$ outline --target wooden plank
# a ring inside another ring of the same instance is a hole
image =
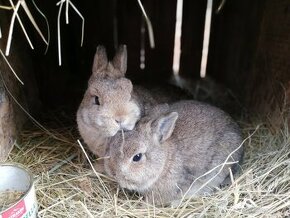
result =
[[[233,0],[231,1],[226,1],[225,5],[220,14],[214,14],[212,20],[212,27],[208,67],[208,74],[215,78],[216,80],[225,84],[225,85],[238,91],[245,85],[245,80],[252,67],[255,52],[259,35],[261,19],[262,19],[264,1],[238,0]],[[217,8],[217,2],[215,2],[215,8]]]
[[[34,114],[35,110],[39,110],[38,93],[34,78],[34,69],[32,64],[31,51],[22,35],[15,29],[12,42],[10,54],[7,60],[24,83],[24,86],[16,79],[7,63],[0,53],[0,122],[0,162],[5,161],[13,147],[18,135],[21,130],[24,123],[27,119],[27,117],[14,100],[16,99],[20,105],[32,114]],[[0,47],[2,51],[5,51],[10,21],[9,13],[3,13],[0,15],[1,21],[2,38],[0,41]]]
[[[196,1],[188,0],[184,0],[183,5],[183,16],[182,27],[181,46],[180,69],[180,75],[186,77],[195,78],[199,78],[202,48],[204,27],[204,23],[206,7],[206,0],[194,0]]]

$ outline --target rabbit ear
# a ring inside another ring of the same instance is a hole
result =
[[[122,76],[124,76],[127,70],[127,49],[126,45],[120,45],[120,46],[114,58],[113,59],[112,63],[115,69],[117,69],[121,72]]]
[[[94,61],[92,71],[94,73],[98,72],[98,71],[103,69],[107,67],[108,61],[105,47],[99,45],[97,48],[94,58]]]
[[[153,130],[157,136],[160,142],[163,142],[169,138],[172,134],[175,127],[175,124],[178,117],[178,113],[176,112],[172,112],[168,114],[159,118],[153,123],[155,128]]]

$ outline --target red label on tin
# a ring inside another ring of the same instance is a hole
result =
[[[24,200],[21,201],[12,208],[11,208],[8,210],[4,212],[3,211],[2,218],[19,218],[26,213],[26,209]]]

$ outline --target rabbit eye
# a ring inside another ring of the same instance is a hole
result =
[[[142,153],[140,153],[138,154],[133,157],[133,161],[136,162],[140,161],[142,157]]]
[[[95,96],[94,100],[96,105],[100,105],[99,98],[98,96]]]

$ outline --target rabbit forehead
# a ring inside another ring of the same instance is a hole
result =
[[[111,79],[95,79],[95,81],[93,81],[89,87],[92,95],[99,95],[97,96],[104,99],[102,100],[116,100],[113,98],[116,98],[122,100],[129,100],[131,97],[132,88],[132,84],[131,81],[125,78],[115,79],[109,78]]]
[[[137,132],[136,134],[132,134],[132,137],[128,138],[128,142],[126,142],[126,138],[124,139],[125,143],[124,141],[123,151],[127,156],[129,158],[137,154],[141,153],[145,153],[147,150],[147,146],[143,139],[143,136],[141,135]]]
[[[147,149],[147,147],[143,136],[140,132],[134,130],[130,131],[124,132],[124,138],[121,133],[118,133],[114,138],[112,142],[112,145],[117,152],[116,153],[116,154],[120,153],[120,152],[125,154],[126,158],[129,158],[139,153],[145,153]]]

